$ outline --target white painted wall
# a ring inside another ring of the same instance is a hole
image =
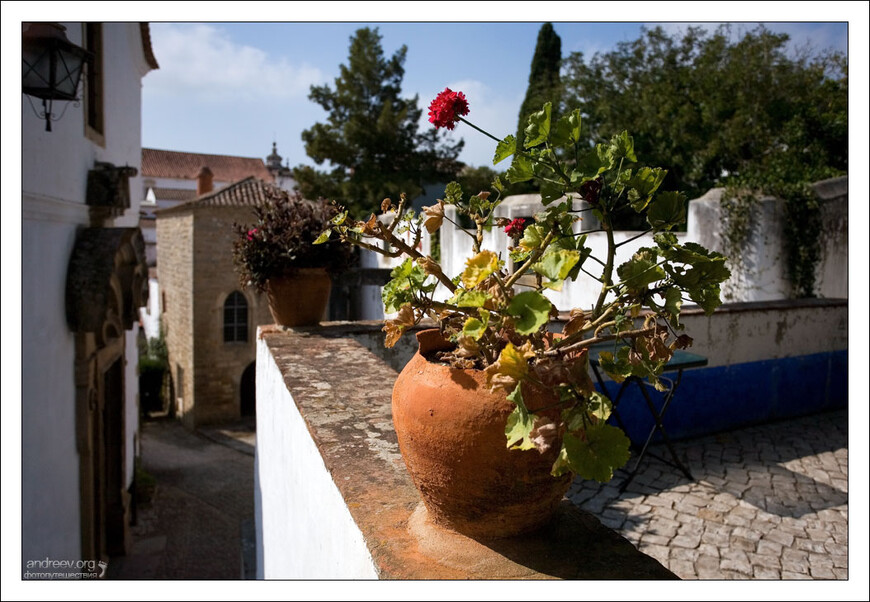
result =
[[[769,198],[759,202],[756,226],[743,248],[742,264],[730,262],[734,276],[722,286],[723,302],[736,302],[789,299],[791,287],[787,277],[782,235],[783,201]],[[819,295],[831,298],[847,298],[847,182],[845,178],[815,184],[823,199],[826,233],[822,263],[818,268]],[[711,250],[723,252],[720,201],[722,189],[714,189],[689,204],[687,233],[676,233],[681,243],[696,242]],[[447,275],[452,277],[462,272],[466,261],[473,256],[471,237],[445,219],[440,231],[442,265]],[[545,295],[562,311],[591,307],[597,299],[599,288],[598,282],[582,274],[577,281],[565,283],[562,292],[546,291]],[[543,208],[536,195],[519,195],[506,198],[495,214],[512,219],[532,216]],[[641,247],[655,245],[650,234],[619,247],[615,263],[617,267],[629,259]],[[485,234],[483,248],[506,250],[510,242],[503,229],[494,228]],[[606,258],[606,235],[602,232],[590,232],[586,243],[592,250],[593,257]],[[584,212],[584,221],[574,226],[577,233],[598,227],[594,219]],[[613,234],[618,244],[634,237],[640,232],[618,231]],[[600,273],[602,267],[590,259],[583,266],[594,274]],[[455,209],[448,206],[445,211],[448,217],[457,222]],[[446,291],[440,290],[441,299],[446,297]],[[507,254],[504,250],[501,258],[508,261]]]
[[[255,513],[257,548],[257,577],[261,579],[377,579],[377,574],[368,548],[317,448],[272,356],[265,342],[257,336],[257,440],[255,460]]]
[[[149,294],[148,305],[140,310],[140,318],[142,325],[143,331],[147,339],[159,338],[160,334],[160,317],[161,313],[159,284],[156,278],[148,278]]]
[[[57,116],[66,109],[61,120],[52,123],[52,132],[45,132],[45,122],[32,113],[30,101],[39,109],[42,102],[22,95],[22,505],[23,559],[77,559],[81,552],[80,534],[78,454],[75,442],[74,338],[65,319],[65,291],[67,268],[77,229],[89,223],[85,202],[87,174],[97,160],[139,168],[141,157],[141,78],[150,70],[144,56],[138,23],[106,23],[103,28],[105,56],[104,67],[106,89],[112,91],[105,95],[105,146],[99,146],[84,136],[84,104],[56,103],[53,110]],[[134,330],[126,335],[126,445],[128,456],[125,483],[132,482],[132,452],[137,429],[136,368],[137,357]],[[137,226],[140,184],[138,177],[131,179],[131,208],[113,222],[116,227]],[[82,45],[82,24],[64,23],[69,41]]]
[[[79,490],[79,458],[75,437],[74,336],[66,325],[64,300],[66,269],[75,236],[75,225],[64,219],[36,219],[28,215],[29,202],[27,195],[23,199],[24,219],[22,225],[22,533],[22,560],[51,558],[64,559],[79,559],[81,552]]]

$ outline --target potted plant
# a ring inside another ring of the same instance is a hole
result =
[[[266,190],[266,200],[253,208],[256,220],[253,225],[234,224],[233,258],[242,286],[249,286],[267,294],[271,313],[277,324],[284,326],[300,326],[318,324],[328,303],[332,275],[346,268],[350,257],[350,248],[337,242],[316,246],[312,243],[336,215],[336,209],[324,201],[315,202],[304,200],[298,195],[275,188]]]
[[[467,196],[455,182],[447,186],[444,197],[415,218],[402,195],[397,204],[386,198],[381,207],[388,218],[353,221],[342,210],[316,242],[339,240],[371,250],[405,258],[383,290],[384,309],[397,315],[385,323],[386,346],[393,346],[406,330],[429,317],[439,329],[418,333],[419,351],[400,374],[393,389],[393,417],[401,452],[432,519],[472,537],[508,536],[535,529],[548,521],[575,475],[606,482],[629,459],[629,440],[620,429],[607,423],[611,402],[595,389],[589,375],[588,352],[591,345],[608,342],[612,351],[599,354],[601,367],[617,382],[636,375],[654,383],[674,351],[692,344],[679,321],[682,302],[690,299],[710,314],[720,303],[719,284],[730,276],[723,256],[693,243],[680,244],[671,229],[685,221],[685,198],[681,193],[658,191],[667,172],[638,164],[630,134],[624,132],[593,148],[581,144],[579,109],[552,121],[550,103],[528,118],[523,148],[516,148],[514,135],[497,141],[494,163],[514,157],[505,177],[510,183],[538,180],[544,207],[531,224],[494,217],[503,187],[497,177],[491,190]],[[474,253],[460,274],[444,274],[440,264],[401,240],[396,234],[408,229],[417,237],[441,227],[448,204],[476,225],[471,231]],[[579,278],[593,278],[601,287],[594,306],[573,309],[560,333],[551,332],[550,323],[557,310],[544,293]],[[645,217],[655,245],[638,250],[631,259],[617,266],[613,216],[627,208]],[[430,105],[430,122],[451,129],[460,121],[492,137],[462,118],[469,113],[465,95],[446,89]],[[595,258],[575,222],[593,214],[608,242],[605,256]],[[505,250],[484,249],[487,228],[504,228],[513,243]]]

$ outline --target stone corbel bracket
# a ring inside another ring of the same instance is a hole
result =
[[[138,309],[148,302],[148,270],[145,258],[144,242],[140,228],[98,228],[90,227],[79,230],[69,264],[66,287],[66,319],[71,331],[79,333],[91,332],[104,341],[121,336],[124,330],[129,330],[138,319]]]

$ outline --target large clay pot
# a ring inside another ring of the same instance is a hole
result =
[[[270,311],[277,325],[292,327],[316,325],[322,319],[328,302],[331,289],[331,279],[324,268],[298,268],[291,276],[269,279],[266,288]]]
[[[462,370],[428,361],[425,355],[450,346],[435,329],[418,333],[419,350],[399,375],[394,387],[392,402],[393,421],[401,452],[409,472],[434,522],[468,536],[484,538],[507,537],[535,530],[549,521],[572,482],[570,474],[555,478],[549,473],[558,453],[558,446],[541,455],[537,450],[511,450],[506,447],[505,427],[508,416],[515,407],[503,392],[491,392],[486,385],[484,372],[477,370]],[[532,410],[553,405],[552,393],[532,390],[524,386],[523,391],[527,407]]]

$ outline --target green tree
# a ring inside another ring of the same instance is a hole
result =
[[[546,102],[553,102],[554,109],[558,107],[561,95],[560,82],[561,50],[561,39],[556,33],[551,23],[544,23],[539,31],[537,42],[531,65],[528,85],[525,97],[520,109],[517,133],[517,148],[522,150],[525,137],[524,132],[527,120],[530,114],[540,110]],[[557,120],[558,114],[553,112],[553,122]]]
[[[722,26],[710,35],[700,28],[690,28],[681,36],[670,37],[660,28],[644,30],[637,40],[618,44],[615,50],[586,59],[580,52],[566,57],[563,81],[567,106],[580,107],[589,144],[606,142],[613,133],[627,129],[633,133],[636,151],[655,164],[668,165],[669,173],[663,186],[683,190],[692,199],[733,177],[768,179],[774,171],[781,180],[798,181],[821,174],[829,175],[847,170],[847,85],[845,57],[833,52],[813,54],[808,47],[790,56],[787,50],[788,35],[773,33],[760,26],[734,41],[729,26]]]
[[[418,105],[418,98],[405,99],[400,96],[407,47],[403,46],[389,58],[385,58],[378,29],[361,28],[351,37],[348,63],[340,65],[340,74],[333,89],[327,85],[311,87],[309,97],[329,114],[325,123],[317,123],[302,134],[307,155],[318,165],[329,164],[326,171],[300,165],[293,170],[300,192],[307,198],[323,197],[340,200],[357,216],[372,211],[387,197],[395,199],[403,192],[412,198],[420,193],[424,183],[451,180],[462,165],[456,160],[464,142],[446,143],[432,127],[419,133],[418,126],[422,112]]]

